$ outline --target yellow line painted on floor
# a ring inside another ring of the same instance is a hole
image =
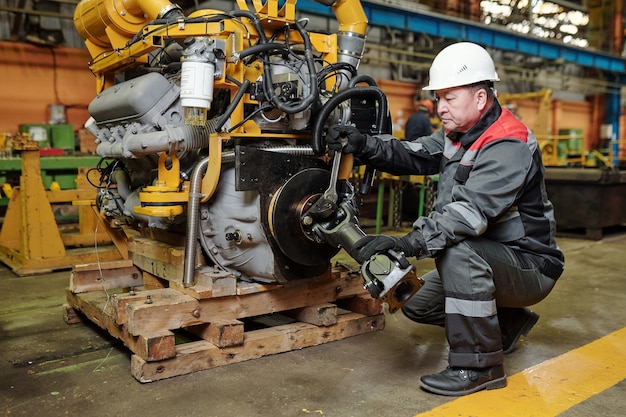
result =
[[[502,389],[483,391],[456,399],[423,413],[414,417],[470,416],[491,417],[517,417],[521,415],[549,417],[557,415],[579,403],[613,386],[626,378],[626,327],[593,342],[527,369],[508,378],[508,386]]]

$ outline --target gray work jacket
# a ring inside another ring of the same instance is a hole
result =
[[[556,228],[553,207],[547,196],[544,181],[544,168],[536,139],[529,129],[496,101],[476,125],[463,135],[439,129],[431,135],[412,141],[401,141],[388,135],[368,136],[365,145],[355,156],[364,163],[394,175],[422,175],[439,174],[437,197],[434,210],[427,216],[418,218],[412,226],[423,235],[427,248],[425,256],[435,257],[446,248],[467,238],[481,236],[504,244],[514,249],[522,262],[530,262],[551,278],[557,279],[562,273],[564,258],[555,241]]]

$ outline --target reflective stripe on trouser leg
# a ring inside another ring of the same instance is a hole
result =
[[[468,240],[446,249],[444,253],[435,260],[442,281],[445,294],[446,334],[450,346],[449,365],[455,367],[483,368],[502,364],[503,360],[501,331],[498,323],[493,272],[487,261],[477,254]],[[498,250],[499,246],[495,246],[493,250]]]

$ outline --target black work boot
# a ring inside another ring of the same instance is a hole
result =
[[[491,390],[505,387],[507,384],[506,375],[502,365],[498,365],[490,368],[471,368],[467,369],[450,367],[439,373],[430,375],[423,376],[420,380],[420,385],[424,390],[441,395],[458,396],[470,394],[485,389]]]
[[[539,319],[539,315],[526,308],[498,308],[498,318],[500,325],[502,336],[502,342],[503,354],[510,354],[514,349],[521,336],[526,336]]]

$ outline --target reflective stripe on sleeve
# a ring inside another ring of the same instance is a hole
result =
[[[481,217],[477,215],[475,211],[468,207],[468,204],[465,202],[452,202],[446,206],[446,207],[455,211],[468,222],[477,235],[481,234],[485,231],[487,227],[487,223],[483,221]]]
[[[407,149],[413,152],[417,152],[424,151],[424,148],[422,144],[418,142],[402,141],[402,145]]]

